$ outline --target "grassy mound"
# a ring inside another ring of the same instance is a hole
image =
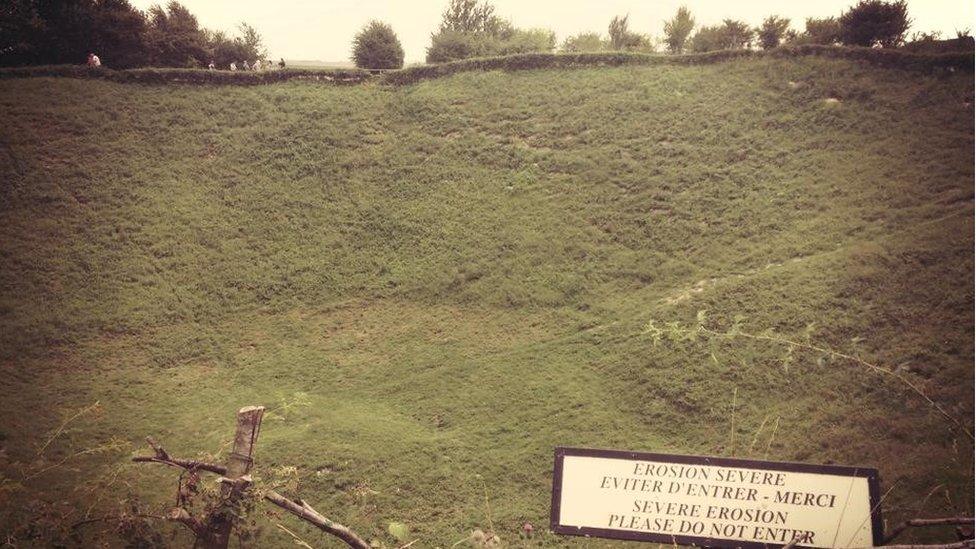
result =
[[[218,452],[231,434],[234,410],[249,403],[273,407],[256,455],[264,476],[282,465],[298,467],[301,495],[327,515],[389,545],[389,522],[405,522],[420,545],[445,547],[490,523],[505,542],[519,543],[516,531],[526,520],[545,530],[555,444],[879,466],[887,520],[964,513],[973,508],[973,442],[903,384],[848,361],[796,347],[736,339],[655,341],[645,327],[695,328],[700,310],[709,329],[775,334],[848,353],[899,371],[971,431],[973,411],[973,91],[971,74],[926,75],[813,56],[745,58],[720,64],[466,73],[407,86],[130,87],[104,81],[36,78],[0,80],[0,355],[4,371],[0,397],[4,513],[15,513],[25,500],[78,500],[78,479],[118,479],[108,492],[171,503],[173,474],[124,466],[144,435],[155,434],[175,455]],[[39,454],[51,467],[27,481],[19,473],[66,414],[97,401],[102,413],[73,423]],[[293,540],[266,522],[261,546],[291,546]],[[114,438],[133,446],[97,455],[79,454]],[[587,542],[540,534],[533,544],[585,546]],[[320,535],[284,518],[291,529],[318,546]]]

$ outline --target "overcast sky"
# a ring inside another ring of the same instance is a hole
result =
[[[448,0],[181,0],[196,15],[201,25],[211,29],[233,31],[242,20],[252,25],[262,34],[271,57],[298,60],[347,61],[350,55],[350,45],[355,32],[373,17],[390,23],[399,36],[405,50],[407,63],[422,62],[432,33],[438,25]],[[545,27],[555,31],[560,42],[567,36],[583,31],[597,31],[605,34],[609,20],[615,15],[630,14],[631,30],[660,36],[663,20],[671,16],[680,5],[688,5],[698,24],[709,25],[731,16],[757,26],[765,16],[775,14],[790,18],[794,27],[802,30],[804,18],[838,15],[857,0],[813,0],[805,2],[781,0],[493,0],[497,14],[513,21],[517,27]],[[956,30],[973,29],[974,4],[973,0],[908,0],[909,13],[914,22],[911,31],[940,31],[948,37],[954,37]],[[131,0],[136,7],[144,9],[167,0]]]

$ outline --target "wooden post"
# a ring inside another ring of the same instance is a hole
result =
[[[204,543],[212,549],[227,549],[235,517],[236,508],[242,489],[247,485],[238,481],[250,472],[253,462],[253,454],[265,410],[264,406],[249,406],[240,409],[237,414],[237,423],[232,452],[228,457],[226,479],[230,481],[223,484],[221,490],[225,508],[213,515],[210,526],[211,538]]]

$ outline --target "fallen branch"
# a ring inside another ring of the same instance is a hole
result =
[[[324,531],[339,538],[351,547],[358,549],[370,549],[370,545],[350,529],[323,516],[301,499],[291,500],[272,490],[264,494],[265,499]]]
[[[942,526],[953,525],[957,526],[974,525],[974,518],[970,517],[950,517],[948,518],[926,519],[912,519],[900,524],[891,531],[884,539],[884,543],[887,544],[896,538],[907,529],[911,527]]]
[[[147,435],[146,439],[147,443],[152,447],[156,454],[157,458],[166,460],[170,459],[169,454],[157,443],[153,437]]]
[[[193,471],[206,471],[221,475],[226,474],[226,468],[221,465],[198,461],[174,458],[166,460],[157,458],[152,456],[137,456],[132,458],[132,462],[148,462],[157,463]]]
[[[155,456],[137,456],[132,458],[132,462],[152,462],[193,471],[201,470],[211,472],[220,475],[225,475],[228,469],[222,465],[199,461],[176,458],[171,457],[166,450],[151,437],[146,437],[146,441],[155,452]]]
[[[264,494],[265,499],[325,532],[339,538],[351,547],[358,549],[370,549],[370,545],[347,527],[328,519],[302,500],[292,500],[274,491],[270,491]],[[156,463],[188,470],[201,470],[210,472],[220,475],[226,474],[227,469],[220,465],[171,457],[163,448],[150,439],[146,439],[156,452],[156,456],[138,456],[133,458],[133,462]],[[252,479],[248,476],[240,479],[234,480],[221,477],[219,481],[223,484],[247,484]],[[170,515],[169,520],[176,520],[192,527],[184,517],[175,518]],[[175,508],[171,515],[177,512]]]

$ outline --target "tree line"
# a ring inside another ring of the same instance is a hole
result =
[[[10,66],[83,63],[89,52],[96,52],[107,65],[116,68],[153,67],[203,67],[212,62],[218,67],[226,68],[232,63],[263,59],[267,56],[260,34],[250,25],[242,23],[236,36],[229,36],[226,32],[209,30],[199,26],[196,16],[176,0],[172,0],[164,7],[156,4],[145,11],[136,9],[126,0],[4,0],[0,5],[0,64]]]
[[[756,48],[769,49],[783,45],[818,44],[893,48],[904,44],[910,21],[905,0],[861,0],[837,17],[808,18],[802,31],[792,29],[791,20],[771,14],[756,28],[741,20],[727,19],[718,25],[698,26],[692,13],[684,6],[663,23],[661,38],[632,30],[629,15],[612,17],[605,35],[588,31],[566,38],[558,47],[555,32],[544,28],[523,29],[497,14],[489,0],[449,0],[437,31],[433,33],[426,54],[427,63],[439,63],[463,59],[521,53],[562,51],[567,53],[613,51],[685,53]],[[105,64],[117,68],[149,66],[193,68],[213,64],[225,69],[233,62],[253,61],[267,57],[259,32],[243,22],[236,37],[199,27],[196,17],[176,0],[172,0],[164,7],[156,5],[144,12],[133,7],[128,0],[6,0],[0,3],[0,66],[81,63],[89,52],[98,52]],[[360,30],[353,40],[352,59],[359,68],[394,69],[404,66],[404,49],[390,24],[373,20]],[[933,33],[921,37],[931,41]]]
[[[568,37],[557,47],[560,51],[570,53],[611,51],[656,52],[660,49],[671,54],[757,48],[769,49],[784,45],[818,44],[889,48],[904,45],[911,22],[905,0],[862,0],[837,17],[807,18],[802,32],[791,28],[791,20],[775,15],[769,16],[756,28],[741,20],[725,19],[721,24],[698,27],[690,9],[680,7],[673,17],[663,22],[663,35],[659,38],[632,30],[629,15],[616,16],[610,21],[606,34],[587,32]],[[438,30],[432,34],[426,57],[427,63],[439,63],[469,58],[532,52],[553,52],[557,50],[556,34],[545,28],[522,29],[496,14],[494,6],[487,0],[450,0]],[[356,36],[353,60],[361,67],[398,68],[403,65],[403,54],[397,37],[389,25],[374,21]],[[378,52],[369,46],[374,43],[383,44],[383,55],[369,55]],[[922,37],[932,39],[935,35],[929,34]]]

